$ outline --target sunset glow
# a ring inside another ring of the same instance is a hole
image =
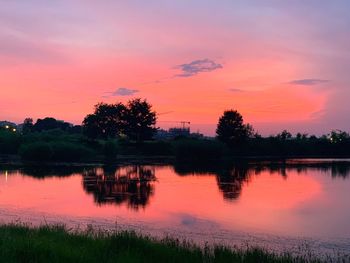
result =
[[[350,6],[346,1],[270,1],[169,1],[108,1],[103,4],[93,1],[49,1],[30,0],[26,1],[0,1],[0,119],[21,122],[27,117],[37,118],[49,116],[80,124],[86,114],[91,113],[94,105],[101,101],[109,102],[126,101],[135,97],[146,98],[159,114],[158,127],[172,126],[171,121],[190,121],[193,129],[213,136],[218,118],[225,109],[235,108],[262,134],[276,133],[285,128],[295,131],[314,133],[325,133],[334,128],[349,130],[349,113],[346,99],[349,95],[350,78],[348,73],[349,63],[349,17],[346,12]]]

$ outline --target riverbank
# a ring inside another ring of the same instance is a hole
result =
[[[0,159],[5,158],[9,160],[21,160],[27,162],[95,162],[112,163],[132,158],[145,159],[155,159],[159,158],[184,162],[213,162],[237,159],[273,159],[300,158],[345,158],[350,157],[350,139],[332,140],[326,136],[318,138],[314,136],[302,138],[296,137],[285,139],[278,137],[261,137],[251,138],[243,143],[235,145],[228,145],[214,138],[178,138],[170,140],[157,140],[138,142],[126,139],[90,140],[82,134],[72,134],[58,130],[52,130],[26,134],[10,133],[6,131],[0,131]],[[6,157],[12,154],[11,158]]]
[[[11,154],[0,154],[0,164],[5,165],[22,166],[27,165],[62,166],[90,166],[113,165],[142,164],[173,164],[178,162],[175,156],[163,155],[118,155],[115,160],[106,162],[102,157],[84,161],[23,161],[19,155]],[[270,163],[289,162],[289,164],[291,159],[295,163],[302,162],[304,165],[306,160],[309,163],[318,163],[341,162],[350,163],[350,156],[343,156],[333,155],[325,156],[313,155],[293,156],[295,155],[287,156],[265,156],[228,156],[220,160],[215,160],[211,163],[220,164],[230,162],[266,162]],[[184,163],[201,164],[204,162],[195,162],[183,161]]]
[[[70,231],[61,226],[43,226],[36,228],[29,228],[27,225],[0,225],[0,253],[2,262],[106,262],[282,262],[322,262],[320,259],[304,257],[294,257],[286,253],[282,255],[278,255],[256,248],[249,248],[245,250],[239,249],[230,249],[223,247],[208,247],[203,249],[189,242],[176,240],[170,238],[159,240],[145,236],[140,236],[132,232],[118,232],[118,233],[95,231],[90,229],[84,232]]]

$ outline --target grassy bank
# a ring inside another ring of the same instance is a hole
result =
[[[0,227],[0,262],[7,262],[110,262],[321,262],[318,260],[308,260],[304,258],[297,258],[287,255],[275,255],[259,249],[250,249],[246,251],[240,250],[233,250],[221,247],[202,249],[190,243],[170,239],[156,240],[149,237],[141,237],[131,232],[109,233],[105,233],[90,231],[76,233],[68,232],[64,227],[52,226],[50,227],[46,226],[38,228],[30,228],[20,225],[6,225]]]

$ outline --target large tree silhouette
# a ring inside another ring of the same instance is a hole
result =
[[[156,130],[154,126],[156,122],[156,113],[152,110],[152,106],[145,100],[137,98],[129,101],[126,106],[122,103],[112,104],[100,103],[96,105],[94,113],[86,116],[83,122],[83,128],[84,132],[88,137],[93,139],[100,138],[104,138],[104,139],[117,137],[123,134],[133,140],[140,141],[150,139],[152,138]]]
[[[131,139],[138,141],[146,140],[152,138],[156,130],[154,126],[156,123],[156,112],[152,111],[152,107],[146,100],[142,100],[138,98],[129,101],[127,105],[127,112],[125,120],[127,125],[126,124],[125,134]]]
[[[31,118],[26,118],[23,123],[22,131],[24,135],[25,134],[32,132],[34,128],[33,119]]]
[[[253,134],[253,130],[252,126],[248,124],[244,124],[243,117],[238,111],[234,110],[226,110],[220,118],[217,127],[216,133],[219,140],[231,146],[239,145],[243,143]]]
[[[33,126],[34,131],[38,131],[38,132],[50,130],[55,129],[60,129],[65,131],[72,127],[73,125],[67,122],[61,121],[51,117],[47,117],[43,119],[38,119],[34,125]],[[26,120],[29,122],[29,119]]]
[[[95,106],[94,113],[86,116],[83,122],[83,130],[86,135],[90,138],[94,139],[99,138],[113,138],[123,133],[125,128],[125,120],[126,108],[122,103],[112,104],[100,103]]]

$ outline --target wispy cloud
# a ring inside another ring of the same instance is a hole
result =
[[[235,88],[230,88],[229,91],[231,92],[238,93],[246,91],[241,89]]]
[[[325,83],[329,82],[329,80],[319,79],[315,79],[312,78],[308,79],[303,79],[293,80],[289,82],[289,84],[300,85],[311,86]]]
[[[217,63],[212,60],[208,59],[202,59],[198,60],[195,60],[189,63],[182,64],[175,67],[181,69],[181,73],[176,75],[176,77],[190,77],[198,74],[204,72],[209,72],[214,71],[214,70],[223,68],[222,64]]]
[[[139,90],[135,89],[124,88],[122,87],[112,92],[105,92],[105,95],[102,97],[106,98],[118,96],[131,96],[139,92]]]
[[[322,110],[316,111],[312,113],[311,113],[310,117],[313,119],[318,119],[322,117],[326,114],[326,112],[323,108]]]

